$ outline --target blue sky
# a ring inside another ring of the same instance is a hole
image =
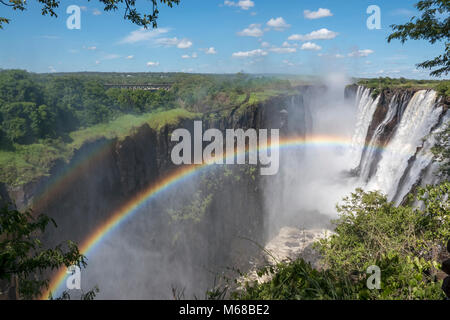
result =
[[[145,30],[123,19],[123,11],[114,12],[104,12],[99,1],[73,0],[63,1],[58,11],[58,18],[42,17],[36,1],[29,1],[30,5],[26,12],[15,13],[2,6],[0,16],[11,18],[12,22],[0,31],[0,69],[18,68],[36,72],[103,71],[132,72],[170,72],[175,71],[209,73],[234,73],[240,71],[252,73],[274,73],[319,74],[331,71],[345,72],[350,76],[373,77],[383,76],[417,78],[428,78],[428,71],[416,69],[415,64],[443,53],[444,43],[432,45],[425,41],[409,41],[402,45],[398,40],[387,44],[386,39],[391,30],[389,26],[406,22],[416,12],[413,5],[417,0],[386,1],[344,0],[321,0],[317,1],[295,0],[181,0],[181,4],[172,8],[161,7],[158,28]],[[70,5],[78,5],[81,9],[81,29],[67,29],[66,24],[67,17],[66,8]],[[369,30],[365,23],[369,16],[366,12],[368,5],[378,5],[381,11],[381,29]],[[138,1],[141,8],[148,6],[149,1]]]

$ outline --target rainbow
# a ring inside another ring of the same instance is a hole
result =
[[[118,209],[92,233],[86,238],[79,248],[81,254],[88,256],[99,243],[108,235],[112,233],[126,220],[130,218],[151,200],[175,185],[187,180],[203,169],[211,165],[213,163],[205,163],[207,164],[185,166],[169,174],[134,196]],[[332,136],[325,136],[315,136],[296,138],[289,138],[281,139],[279,143],[280,149],[296,147],[307,147],[311,146],[324,147],[351,147],[351,141],[347,138]],[[51,280],[47,289],[40,298],[47,299],[51,293],[57,292],[66,278],[66,268],[60,268]],[[58,181],[58,185],[68,180],[62,179]],[[379,144],[376,148],[380,149],[385,148]],[[82,167],[86,166],[85,162],[82,166],[77,166],[78,170]],[[270,145],[264,148],[270,149]],[[233,158],[236,154],[231,155]]]

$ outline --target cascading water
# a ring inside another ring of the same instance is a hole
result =
[[[360,176],[362,180],[367,182],[371,174],[372,165],[373,161],[376,156],[376,152],[378,152],[380,137],[388,123],[392,121],[397,110],[396,105],[396,96],[394,95],[391,100],[387,114],[385,118],[382,123],[378,125],[368,146],[364,146],[360,164]]]
[[[434,143],[433,133],[439,130],[440,117],[443,111],[442,107],[436,107],[437,93],[433,90],[421,90],[416,92],[404,107],[404,97],[395,93],[390,100],[384,118],[374,130],[372,136],[368,138],[368,130],[371,125],[375,111],[379,103],[381,94],[375,100],[371,96],[371,90],[363,87],[358,87],[356,98],[358,109],[356,128],[352,141],[354,167],[358,169],[361,184],[368,190],[379,190],[387,195],[388,199],[399,204],[407,194],[420,179],[426,169],[432,162],[431,149]],[[382,141],[382,135],[391,137]],[[392,121],[396,121],[395,125],[388,128]],[[370,142],[366,147],[364,143],[370,138]],[[390,130],[394,132],[385,132]]]
[[[392,200],[397,190],[401,178],[408,166],[408,161],[416,152],[418,147],[422,147],[423,143],[422,139],[430,133],[430,131],[437,122],[442,111],[441,108],[434,108],[436,97],[436,92],[431,90],[429,91],[422,90],[415,93],[408,105],[393,137],[382,154],[382,157],[377,167],[377,171],[372,179],[368,182],[368,189],[377,189],[387,194],[389,200]],[[413,177],[414,180],[419,177]]]
[[[358,166],[364,147],[368,129],[374,113],[379,102],[380,96],[376,97],[376,99],[372,98],[370,89],[359,86],[357,91],[356,98],[356,104],[358,109],[357,114],[358,112],[357,119],[355,129],[352,139],[352,153],[351,157],[353,160],[353,167]]]

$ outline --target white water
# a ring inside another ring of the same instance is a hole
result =
[[[425,169],[432,163],[433,157],[431,150],[435,143],[435,138],[436,134],[444,129],[445,125],[449,120],[449,115],[447,114],[444,118],[441,125],[435,129],[433,131],[425,141],[422,148],[418,153],[415,160],[412,165],[403,183],[397,192],[396,199],[395,199],[397,204],[401,203],[403,199],[411,190],[413,186],[424,173],[424,169]],[[442,110],[440,107],[436,110]]]
[[[417,148],[424,146],[424,139],[436,124],[442,111],[440,108],[434,108],[436,99],[436,92],[432,90],[428,91],[422,90],[415,93],[408,104],[393,136],[383,152],[375,174],[368,183],[366,189],[373,190],[379,190],[387,195],[389,200],[392,200],[396,193],[399,182],[408,166],[408,160],[415,155]],[[420,168],[425,164],[430,162],[419,157],[423,164],[417,164],[411,172],[411,176],[407,178],[407,185],[412,186],[413,182],[419,180]]]
[[[352,166],[357,167],[361,158],[366,139],[367,133],[369,127],[374,113],[378,104],[380,98],[380,94],[375,100],[371,96],[371,89],[359,86],[357,92],[356,99],[357,109],[357,119],[354,133],[351,141],[352,148],[351,152]]]
[[[396,96],[394,95],[391,100],[389,105],[387,114],[385,118],[379,125],[376,129],[373,135],[365,153],[361,160],[360,169],[360,176],[363,181],[368,181],[371,167],[372,161],[375,156],[377,149],[379,138],[388,123],[391,122],[397,111],[396,102]]]

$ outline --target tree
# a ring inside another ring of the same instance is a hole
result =
[[[432,149],[434,160],[440,163],[440,170],[443,175],[444,179],[450,177],[450,121],[445,124],[445,125],[443,130],[437,134],[436,139],[436,144]]]
[[[428,60],[418,64],[417,67],[432,70],[430,75],[433,76],[447,75],[450,70],[450,45],[449,41],[450,33],[450,0],[423,0],[414,5],[419,11],[423,11],[421,17],[412,17],[409,23],[401,25],[390,25],[394,31],[388,38],[388,43],[395,39],[399,39],[403,43],[409,39],[416,40],[422,39],[427,40],[432,44],[441,41],[445,42],[445,52],[431,60]]]
[[[19,298],[32,299],[40,296],[43,289],[48,287],[49,281],[45,277],[46,271],[58,269],[63,266],[67,266],[76,265],[80,267],[86,267],[85,257],[80,253],[76,244],[70,241],[66,243],[66,248],[61,244],[52,249],[50,248],[44,249],[42,244],[39,238],[39,234],[44,232],[48,224],[52,224],[56,227],[54,220],[44,215],[34,217],[31,211],[28,210],[23,212],[3,206],[0,210],[0,282],[9,283],[9,297],[14,299]],[[93,293],[89,292],[87,298],[91,298]],[[99,292],[96,288],[94,292]]]
[[[153,28],[157,28],[157,20],[159,13],[157,0],[150,0],[153,8],[147,13],[139,12],[136,8],[136,0],[98,0],[104,7],[104,11],[115,11],[124,6],[125,8],[124,19],[129,20],[135,24],[146,28],[151,24]],[[57,13],[55,11],[60,5],[60,0],[39,0],[39,3],[42,5],[41,10],[42,15],[48,15],[57,17]],[[26,0],[0,0],[0,4],[9,7],[14,10],[18,10],[22,11],[26,10],[28,4]],[[160,0],[160,3],[166,4],[167,6],[171,7],[175,4],[179,4],[180,0]],[[4,17],[0,17],[0,29],[2,29],[4,24],[10,23],[10,19]]]

